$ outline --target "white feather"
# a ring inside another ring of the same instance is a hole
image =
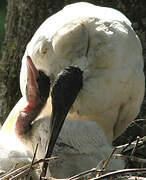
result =
[[[26,78],[26,55],[30,55],[36,67],[45,71],[51,77],[53,81],[59,72],[66,67],[71,65],[80,67],[84,71],[83,76],[83,87],[78,96],[70,112],[71,119],[86,119],[96,121],[103,129],[110,143],[111,143],[113,139],[117,138],[137,115],[140,109],[144,94],[144,81],[143,64],[142,49],[140,41],[133,29],[132,29],[130,21],[120,12],[111,8],[100,7],[87,3],[82,2],[70,5],[49,18],[43,23],[34,35],[28,45],[26,51],[22,60],[22,64],[20,76],[20,83],[22,94],[25,94]]]
[[[57,156],[59,159],[50,161],[52,162],[49,165],[49,170],[48,175],[58,178],[63,178],[70,177],[79,173],[83,171],[88,170],[94,167],[98,166],[98,164],[104,161],[109,156],[112,151],[112,147],[110,146],[104,133],[100,127],[94,122],[79,120],[78,121],[67,119],[64,124],[56,144],[53,152],[53,156]],[[33,122],[31,131],[26,134],[22,137],[17,138],[14,130],[15,126],[14,125],[20,110],[26,104],[24,96],[16,105],[11,112],[1,130],[1,134],[0,137],[5,141],[1,142],[2,146],[0,144],[0,159],[4,160],[0,162],[0,170],[7,170],[6,162],[9,161],[14,165],[16,162],[20,163],[26,163],[27,161],[32,159],[37,145],[38,143],[38,150],[36,155],[36,159],[44,158],[49,139],[50,127],[50,118],[51,117],[47,116],[46,109],[50,110],[48,106],[49,102],[46,105],[46,106],[34,122]],[[120,169],[124,167],[124,162],[120,160],[112,160],[109,165],[107,169]],[[9,125],[12,123],[14,124],[10,130]],[[2,155],[6,153],[6,157]],[[11,158],[8,156],[12,154]]]

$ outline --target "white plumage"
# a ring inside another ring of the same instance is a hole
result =
[[[144,93],[144,84],[143,61],[141,44],[136,34],[132,28],[130,22],[123,14],[116,10],[110,8],[100,7],[87,3],[82,2],[66,6],[65,8],[49,18],[43,23],[34,35],[28,45],[24,56],[22,60],[22,64],[20,76],[20,84],[22,93],[24,95],[26,78],[26,56],[31,55],[33,62],[38,69],[42,69],[49,75],[50,75],[53,81],[61,70],[70,65],[79,67],[83,72],[83,87],[78,96],[69,114],[69,118],[76,119],[86,119],[96,121],[104,131],[110,143],[122,133],[132,120],[136,117],[139,112]]]
[[[98,166],[98,164],[101,169],[104,159],[105,161],[112,151],[112,147],[108,143],[105,135],[101,128],[98,127],[97,123],[88,121],[81,120],[77,121],[67,119],[65,122],[57,141],[52,155],[60,158],[56,160],[52,160],[49,166],[49,170],[48,175],[57,178],[67,178],[82,172]],[[26,161],[27,163],[32,159],[38,142],[39,145],[36,157],[37,159],[44,158],[44,156],[49,138],[48,138],[50,130],[49,123],[49,115],[44,117],[43,110],[35,121],[32,126],[31,132],[23,137],[19,139],[15,137],[16,139],[9,142],[7,141],[8,146],[11,142],[15,147],[19,147],[15,151],[11,150],[11,151],[7,149],[6,153],[12,155],[10,160],[13,166],[18,162],[22,165],[22,161],[25,165]],[[119,160],[112,159],[110,163],[106,169],[122,169],[124,166],[124,162],[118,159]],[[9,127],[5,123],[1,131],[5,136],[10,137],[15,134],[14,129],[11,129],[8,133],[5,129]],[[2,169],[6,171],[10,167],[5,166],[6,160],[2,154],[3,150],[1,147],[0,152],[0,159],[2,160],[0,163],[0,167],[4,167]],[[25,99],[24,97],[17,103],[16,108],[19,104],[20,110],[25,103]],[[10,115],[6,122],[10,124],[12,119],[13,109]],[[18,108],[17,108],[18,112],[19,112]],[[16,144],[14,145],[14,141]],[[15,154],[11,153],[15,152]]]
[[[66,121],[60,134],[54,149],[54,154],[59,156],[59,160],[54,161],[50,165],[50,174],[55,177],[60,178],[69,177],[83,171],[94,167],[102,160],[106,158],[112,149],[107,140],[112,144],[112,140],[119,136],[139,112],[144,93],[144,85],[143,62],[141,44],[136,34],[132,29],[130,21],[120,12],[110,8],[100,7],[92,5],[88,3],[77,3],[65,7],[65,8],[46,20],[40,27],[34,35],[27,47],[23,58],[20,76],[20,85],[23,96],[14,108],[8,117],[1,131],[2,133],[15,134],[15,122],[21,109],[25,107],[26,102],[25,95],[25,91],[27,79],[26,55],[31,56],[33,62],[37,68],[42,70],[51,77],[52,85],[60,71],[69,66],[78,66],[83,72],[83,87],[80,91],[69,113]],[[49,123],[51,107],[50,101],[48,101],[45,108],[41,112],[39,116],[33,124],[29,136],[25,136],[18,140],[23,144],[24,149],[28,152],[28,156],[32,157],[34,151],[37,143],[39,143],[39,150],[37,156],[38,159],[44,157],[44,154],[48,139],[49,129]],[[123,168],[123,162],[119,161],[117,162],[113,161],[109,168]]]
[[[5,179],[10,179],[11,176],[9,175],[15,170],[23,167],[31,163],[32,160],[30,156],[28,156],[27,152],[23,145],[14,134],[10,133],[7,133],[3,131],[0,131],[0,176],[2,177],[1,175],[5,176]],[[23,176],[23,180],[27,180],[30,177],[32,177],[37,180],[38,175],[37,174],[36,172],[32,171],[31,172],[27,177],[24,173]],[[14,175],[18,174],[18,172],[13,174]],[[25,175],[25,178],[24,176]]]
[[[37,71],[32,62],[30,58],[28,58],[27,63],[27,71],[28,75],[27,82],[27,87],[26,96],[23,96],[16,105],[11,112],[2,127],[0,136],[2,141],[0,141],[0,166],[3,170],[8,169],[17,162],[20,164],[26,162],[33,157],[37,144],[39,145],[36,157],[36,159],[44,158],[45,152],[48,145],[50,130],[50,116],[48,116],[51,107],[48,107],[50,103],[48,102],[45,107],[41,110],[40,105],[43,106],[43,102],[47,102],[46,101],[49,95],[49,88],[50,84],[48,80],[49,78],[40,73],[40,71]],[[59,137],[55,145],[53,154],[59,157],[59,160],[53,161],[49,164],[49,170],[48,174],[54,177],[59,178],[63,178],[70,177],[88,169],[95,167],[102,161],[107,159],[112,150],[112,147],[108,143],[103,131],[95,122],[85,121],[81,120],[79,121],[71,120],[67,120],[64,125]],[[108,168],[109,169],[116,169],[123,168],[124,164],[121,160],[112,160]],[[9,166],[7,168],[6,163],[8,157]],[[10,141],[6,141],[10,136]],[[11,147],[7,150],[6,146]],[[44,88],[48,93],[44,92]],[[42,80],[47,78],[47,81]],[[46,83],[48,84],[42,84],[42,82]]]

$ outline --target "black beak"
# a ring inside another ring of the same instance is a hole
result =
[[[51,95],[52,99],[52,105],[51,124],[51,133],[50,140],[46,154],[45,158],[49,158],[51,155],[53,151],[54,146],[58,137],[66,117],[68,112],[69,111],[77,96],[79,92],[82,87],[83,79],[82,75],[82,71],[77,67],[70,66],[60,73],[54,83],[54,86],[53,86]],[[44,163],[43,166],[42,173],[41,177],[46,175],[47,165],[47,163]]]

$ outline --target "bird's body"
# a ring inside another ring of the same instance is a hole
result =
[[[56,143],[53,151],[52,155],[59,158],[55,160],[52,160],[49,164],[49,170],[48,175],[57,178],[65,178],[73,176],[87,170],[98,167],[102,168],[104,161],[108,158],[112,151],[112,147],[109,145],[105,135],[101,128],[94,122],[86,121],[82,120],[76,121],[67,119],[64,124]],[[33,136],[33,142],[39,142],[39,149],[37,157],[38,159],[44,157],[45,149],[43,148],[47,147],[46,138],[45,138],[48,134],[48,117],[44,117],[42,122],[37,122],[33,127],[34,131]],[[112,158],[107,168],[108,170],[115,169],[120,169],[124,168],[124,162],[121,160]],[[36,128],[41,133],[37,134]],[[42,119],[38,120],[42,121]]]
[[[94,122],[87,121],[81,120],[77,121],[71,120],[66,120],[64,124],[58,139],[54,147],[53,156],[60,158],[56,160],[52,160],[49,166],[49,175],[56,178],[63,178],[70,177],[77,174],[95,167],[99,164],[99,168],[101,168],[104,160],[106,160],[112,151],[112,147],[108,144],[107,139],[104,133],[100,127]],[[17,141],[18,139],[17,145],[21,145],[25,151],[25,157],[22,150],[23,149],[18,148],[17,151],[15,150],[8,151],[8,148],[4,151],[0,148],[0,157],[4,163],[2,165],[0,162],[0,170],[8,171],[8,164],[7,166],[8,159],[3,156],[1,152],[6,153],[10,152],[10,156],[12,154],[12,159],[9,158],[13,166],[16,162],[21,164],[29,163],[33,157],[37,144],[39,145],[36,157],[38,160],[44,157],[44,156],[49,139],[50,125],[50,117],[48,116],[44,117],[43,110],[38,117],[34,122],[31,130],[26,134],[20,138],[16,137]],[[107,169],[120,169],[124,167],[124,163],[120,160],[112,160],[109,165]],[[7,132],[7,136],[10,137],[15,134],[14,125],[15,123],[13,122],[11,131],[7,131],[8,118],[7,120],[7,124],[4,125],[2,129],[3,134]],[[20,103],[22,108],[23,105],[26,104],[24,96],[16,106]],[[10,147],[10,142],[14,144],[14,140],[6,142]],[[10,121],[13,116],[9,116],[9,123]],[[14,158],[12,153],[16,152],[16,153]],[[5,167],[3,166],[5,162]]]
[[[86,121],[82,120],[76,121],[67,119],[64,124],[58,139],[55,145],[54,150],[52,155],[59,158],[51,161],[49,165],[49,170],[48,175],[57,178],[67,178],[82,172],[93,168],[98,166],[100,169],[105,161],[112,151],[112,147],[108,144],[107,139],[104,133],[100,127],[94,122]],[[25,159],[27,157],[29,161],[27,163],[32,159],[37,145],[38,143],[38,149],[36,159],[44,158],[44,156],[49,139],[50,126],[50,117],[48,116],[43,117],[43,111],[37,119],[33,123],[31,131],[27,134],[20,138],[17,137],[17,139],[21,144],[25,151],[25,156],[20,157],[20,155],[16,154],[15,162],[26,163],[27,160],[23,161],[22,157]],[[124,162],[118,159],[119,160],[112,159],[107,168],[108,169],[122,169],[124,166]],[[8,134],[8,138],[9,137],[15,134],[14,129],[13,128],[13,133]],[[19,153],[22,154],[23,151],[19,148]],[[0,152],[0,158],[3,159],[3,157]],[[3,167],[3,170],[7,171],[6,167]],[[12,160],[14,166],[14,162],[12,158]],[[25,100],[22,101],[25,103]],[[1,162],[0,165],[1,168]]]
[[[20,172],[20,168],[30,165],[32,160],[31,156],[28,156],[26,149],[20,140],[16,137],[14,133],[10,133],[1,130],[0,133],[0,179],[2,178],[7,179],[11,179],[9,178],[16,175]],[[20,175],[23,177],[23,180],[27,180],[31,177],[37,180],[38,178],[38,176],[36,172],[32,171],[31,172],[28,176],[28,172]],[[15,171],[19,169],[19,171]],[[22,169],[24,170],[26,168]]]
[[[51,117],[45,115],[46,111],[45,109],[48,108],[48,103],[46,101],[49,94],[50,81],[48,77],[44,73],[37,71],[31,61],[30,57],[27,58],[27,69],[28,76],[27,81],[26,96],[22,97],[13,109],[4,124],[0,133],[8,137],[14,137],[17,143],[15,145],[13,140],[6,144],[11,147],[11,143],[15,147],[19,145],[17,150],[20,149],[16,155],[18,162],[21,161],[20,155],[22,151],[19,147],[21,145],[28,158],[33,158],[34,152],[38,143],[38,150],[36,155],[36,159],[42,159],[44,156],[50,139],[51,131],[50,127],[51,121]],[[109,155],[112,151],[112,147],[108,144],[107,139],[104,133],[100,127],[96,123],[88,121],[83,121],[83,119],[79,121],[69,120],[65,122],[54,148],[53,155],[57,156],[60,158],[51,162],[49,165],[49,175],[58,178],[63,178],[70,177],[77,174],[89,169],[97,166],[101,161],[106,160]],[[61,73],[56,80],[56,85],[53,86],[53,93],[52,98],[54,98],[54,103],[56,104],[55,100],[58,100],[58,87],[62,86],[66,77],[68,83],[72,78],[72,70],[76,72],[76,68],[70,67]],[[108,169],[119,169],[124,167],[124,163],[121,161],[112,160],[109,165]],[[71,87],[65,84],[64,83],[63,87]],[[56,110],[54,110],[54,114],[56,117]],[[70,78],[68,82],[68,74]],[[80,74],[80,71],[77,67],[77,69]],[[2,157],[0,152],[0,158]],[[53,103],[52,110],[54,107]],[[60,94],[61,92],[59,88]]]
[[[29,163],[30,161],[30,160],[27,155],[25,150],[21,143],[13,136],[8,136],[8,134],[5,134],[0,132],[0,163],[0,170],[8,171],[13,169],[16,165],[22,162],[22,164]]]
[[[97,122],[99,126],[103,129],[110,143],[122,133],[129,124],[138,114],[144,93],[144,84],[143,61],[141,44],[136,34],[132,28],[129,20],[121,13],[113,9],[95,6],[88,3],[77,3],[68,6],[46,20],[40,27],[34,35],[28,45],[26,51],[22,60],[22,64],[20,78],[20,83],[22,94],[25,94],[26,70],[26,56],[30,55],[36,67],[43,70],[51,77],[51,81],[53,81],[61,70],[69,66],[78,66],[83,72],[83,86],[78,95],[68,115],[69,119],[78,120],[85,119]]]

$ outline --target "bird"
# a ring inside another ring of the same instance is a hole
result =
[[[48,96],[49,92],[50,81],[49,77],[45,76],[43,72],[39,71],[36,70],[33,66],[31,59],[28,57],[28,79],[26,94],[27,92],[26,97],[27,99],[22,98],[18,103],[14,109],[15,110],[11,113],[2,127],[0,131],[0,169],[2,172],[6,172],[11,171],[18,168],[31,163],[33,156],[32,156],[28,153],[32,153],[33,150],[29,151],[29,148],[25,148],[28,147],[34,142],[29,142],[28,143],[25,147],[24,145],[27,140],[31,134],[31,123],[42,109]],[[35,179],[39,179],[37,177],[37,173],[32,171],[32,173],[28,173]],[[46,84],[43,87],[42,84]],[[28,177],[25,178],[28,179]],[[31,141],[31,137],[30,140]]]
[[[17,144],[22,146],[22,148],[26,154],[26,157],[32,159],[37,145],[38,143],[38,150],[36,155],[36,159],[42,159],[44,156],[51,136],[54,131],[52,122],[54,118],[61,114],[60,113],[64,114],[64,111],[58,111],[58,107],[64,103],[67,103],[61,100],[58,103],[58,90],[60,94],[64,93],[64,85],[66,89],[71,88],[76,89],[77,85],[71,84],[74,80],[78,79],[78,74],[82,73],[79,68],[70,66],[61,71],[53,84],[51,89],[51,84],[50,77],[45,74],[41,69],[37,70],[32,61],[30,56],[27,56],[27,74],[26,94],[18,102],[12,110],[9,115],[1,129],[1,134],[2,134],[8,137],[15,137],[18,142]],[[59,158],[49,163],[48,175],[57,178],[67,178],[97,166],[100,167],[107,158],[112,151],[112,148],[107,141],[107,139],[102,129],[96,123],[89,120],[84,121],[83,119],[76,121],[69,119],[67,119],[64,123],[63,127],[58,135],[58,139],[53,140],[52,150],[51,154]],[[124,162],[120,160],[116,160],[112,159],[109,165],[108,169],[119,169],[124,167]],[[47,104],[48,98],[51,91],[52,107],[50,117],[48,114],[44,114],[43,110]],[[72,99],[77,95],[79,90],[78,89]],[[16,147],[12,139],[11,144]],[[66,109],[69,111],[68,103]],[[72,72],[75,76],[75,78],[72,77]],[[73,100],[70,100],[71,104],[73,103]],[[18,148],[20,153],[22,150]],[[79,78],[80,83],[82,78]],[[68,98],[68,95],[64,96]],[[59,88],[62,86],[62,89]]]
[[[31,135],[31,127],[33,122],[38,116],[45,105],[50,91],[50,78],[47,76],[41,71],[36,69],[32,62],[31,58],[28,55],[27,60],[27,71],[28,75],[27,82],[26,91],[26,95],[22,97],[14,107],[8,116],[6,120],[1,129],[1,134],[11,135],[11,134],[19,140],[21,140],[18,142],[23,142],[24,140],[24,144],[27,144],[27,139],[32,136]],[[30,147],[31,151],[29,152],[33,152],[34,148]]]
[[[27,78],[27,56],[29,55],[37,69],[41,69],[50,77],[51,85],[51,89],[53,83],[61,71],[70,66],[77,67],[82,71],[82,87],[77,95],[75,100],[67,114],[67,119],[76,120],[88,120],[97,123],[99,127],[103,130],[110,145],[127,128],[131,121],[135,119],[139,112],[144,95],[145,83],[143,68],[142,48],[141,43],[137,35],[133,29],[131,23],[127,17],[119,11],[112,8],[102,7],[84,2],[81,2],[68,5],[45,21],[37,30],[28,44],[25,51],[22,61],[20,76],[20,87],[23,96],[25,93]],[[48,110],[51,105],[50,101],[48,101]],[[47,114],[47,108],[45,113]]]

